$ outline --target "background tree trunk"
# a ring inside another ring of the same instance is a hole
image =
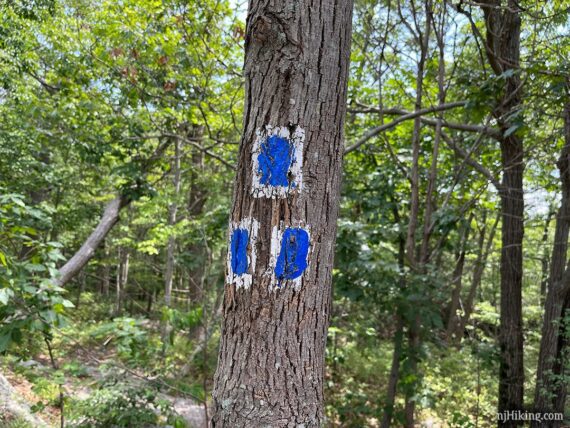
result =
[[[409,265],[417,272],[421,272],[425,266],[417,263],[424,257],[417,258],[416,233],[420,218],[420,181],[421,121],[419,114],[414,120],[414,124],[412,140],[412,164],[410,178],[411,190],[410,213],[407,232],[406,247],[406,255]],[[417,379],[407,389],[405,399],[405,428],[413,428],[415,424],[416,392],[419,376],[417,376],[419,355],[421,346],[420,335],[421,320],[418,312],[409,323],[408,334],[408,365],[410,373]],[[420,56],[417,64],[415,109],[416,113],[422,109],[423,96],[424,74],[428,53],[431,24],[431,1],[427,0],[423,3],[425,15],[424,29],[420,28],[418,18],[419,11],[413,5],[412,12],[416,26],[415,30],[410,26],[416,40],[421,49]],[[426,243],[426,258],[427,256],[427,241]]]
[[[569,306],[569,294],[570,268],[567,257],[568,249],[568,241],[570,230],[570,101],[565,106],[564,112],[565,130],[565,143],[558,161],[558,166],[560,173],[562,199],[556,218],[555,234],[550,267],[549,287],[546,295],[545,310],[540,348],[534,404],[535,411],[542,412],[564,411],[564,404],[561,398],[566,396],[566,380],[555,379],[564,371],[564,353],[567,342],[564,336],[564,317],[565,311]]]
[[[551,207],[546,217],[544,226],[543,233],[541,240],[541,244],[544,248],[542,257],[541,262],[542,271],[541,272],[541,283],[540,288],[541,304],[545,303],[546,294],[548,286],[549,276],[549,268],[550,256],[548,248],[548,242],[550,226],[551,221],[556,211]]]
[[[130,255],[128,249],[121,247],[119,249],[119,263],[117,267],[116,284],[116,297],[115,316],[120,316],[123,310],[125,302],[126,290],[129,268],[129,261]]]
[[[179,195],[181,186],[180,155],[180,141],[176,140],[174,144],[175,146],[175,156],[172,164],[172,168],[174,192],[173,196],[174,200],[169,206],[168,211],[168,226],[173,227],[176,225],[177,219],[177,214],[178,206],[177,199]],[[176,240],[172,230],[171,229],[167,245],[167,249],[166,266],[164,279],[165,283],[165,291],[164,302],[167,307],[170,307],[171,301],[172,286],[174,275]]]
[[[498,213],[487,238],[487,242],[485,245],[485,237],[486,227],[482,228],[478,244],[478,253],[474,268],[470,287],[464,306],[464,313],[461,319],[457,330],[455,334],[455,343],[459,345],[464,335],[466,325],[469,321],[474,308],[476,292],[480,287],[488,258],[493,247],[493,243],[497,227],[501,216]],[[485,214],[484,221],[487,219]]]
[[[471,223],[474,216],[472,212],[460,236],[459,248],[456,260],[456,265],[452,275],[452,283],[453,287],[448,314],[447,331],[446,335],[448,342],[452,342],[455,334],[459,331],[460,316],[456,311],[460,308],[461,294],[463,286],[463,275],[465,264],[467,242],[469,238]]]
[[[204,153],[197,150],[193,150],[191,156],[192,171],[190,179],[190,183],[187,200],[187,214],[189,218],[196,218],[202,214],[208,195],[208,191],[205,187],[202,181],[204,172]],[[202,243],[192,242],[187,249],[191,262],[191,267],[188,273],[188,288],[189,292],[188,296],[190,304],[197,304],[201,302],[203,297],[203,293],[204,261],[206,257],[204,246]],[[196,140],[202,139],[204,134],[204,128],[201,126],[191,126],[189,132],[189,138]]]
[[[404,316],[399,312],[399,308],[396,308],[396,313],[394,317],[396,321],[396,329],[393,340],[394,346],[388,384],[386,394],[386,400],[381,424],[381,428],[389,428],[392,422],[394,411],[394,406],[396,401],[397,389],[400,376],[400,368],[403,351],[404,337]],[[405,272],[405,255],[406,237],[400,232],[398,239],[399,250],[398,253],[398,265],[401,273]],[[400,224],[401,218],[396,203],[393,203],[392,211],[394,216],[394,224]],[[406,278],[401,274],[399,287],[403,290],[406,285]]]
[[[249,220],[248,262],[246,275],[251,275],[251,283],[230,280],[226,287],[219,361],[215,377],[212,426],[216,427],[291,426],[320,427],[324,423],[323,396],[324,356],[331,301],[331,284],[343,151],[343,135],[351,36],[352,0],[325,0],[315,3],[305,0],[294,2],[279,0],[271,2],[251,0],[247,17],[245,68],[246,94],[243,134],[230,221],[233,225]],[[257,132],[269,134],[259,144],[266,144],[272,129],[284,135],[291,133],[298,145],[304,129],[305,140],[290,166],[297,162],[303,174],[287,174],[288,185],[284,190],[265,186],[256,192],[252,180],[264,169],[251,166],[263,156],[253,150]],[[298,235],[285,235],[281,253],[289,260],[291,247],[296,263],[281,268],[275,260],[279,249],[275,235],[287,230]],[[297,256],[301,256],[306,232],[309,240],[306,269],[294,280],[290,269],[299,267]],[[257,252],[255,265],[250,263],[253,250]],[[254,240],[254,221],[260,226]]]

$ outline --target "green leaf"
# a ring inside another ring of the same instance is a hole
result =
[[[4,333],[6,334],[0,335],[0,353],[6,351],[8,348],[11,342],[11,336],[8,332],[8,334]]]

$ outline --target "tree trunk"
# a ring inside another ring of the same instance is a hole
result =
[[[410,177],[411,187],[410,215],[408,225],[406,244],[406,256],[412,268],[418,272],[425,266],[418,266],[418,257],[416,257],[416,232],[418,227],[420,211],[419,197],[420,193],[420,186],[419,179],[420,167],[419,163],[421,144],[421,117],[417,116],[414,120],[414,124],[412,140],[412,165]],[[424,75],[428,53],[431,24],[430,20],[431,12],[431,2],[427,0],[424,4],[425,10],[425,28],[423,32],[417,23],[416,16],[417,12],[414,6],[412,8],[417,34],[416,38],[421,50],[419,60],[417,65],[415,111],[419,112],[422,108]],[[408,332],[409,356],[409,370],[411,374],[416,375],[420,350],[420,327],[421,321],[418,313],[410,321]],[[415,391],[417,387],[417,380],[406,392],[405,401],[405,427],[413,428],[415,424]]]
[[[169,205],[168,212],[168,224],[171,228],[175,226],[177,221],[177,212],[178,206],[177,199],[179,195],[181,186],[180,159],[180,144],[179,140],[175,140],[175,155],[172,166],[174,193],[173,197],[174,201]],[[167,249],[166,266],[164,278],[165,284],[165,291],[164,302],[167,307],[170,307],[171,303],[172,284],[173,282],[175,262],[175,253],[176,241],[172,229],[168,238]]]
[[[100,293],[108,298],[110,287],[111,266],[109,258],[109,252],[108,245],[105,245],[105,242],[103,242],[104,249],[103,254],[103,258],[101,261],[100,270],[99,268],[100,274]]]
[[[108,203],[98,224],[80,248],[59,270],[59,277],[55,282],[56,285],[62,287],[80,272],[81,270],[95,254],[96,249],[103,243],[106,237],[113,227],[118,222],[121,210],[133,201],[132,194],[121,194]],[[146,174],[170,145],[170,140],[159,144],[153,154],[141,162],[141,173]]]
[[[126,289],[128,277],[129,265],[129,260],[130,256],[128,250],[124,248],[119,248],[119,264],[117,268],[116,289],[116,299],[115,316],[120,316],[123,310],[126,293]]]
[[[453,336],[458,331],[460,320],[460,315],[457,314],[457,311],[460,307],[461,293],[463,285],[463,273],[465,264],[466,250],[472,220],[474,215],[471,214],[465,228],[460,236],[459,251],[457,255],[456,265],[452,274],[452,280],[453,288],[449,310],[446,335],[448,342],[452,342]]]
[[[547,246],[549,234],[550,224],[555,212],[552,208],[550,208],[545,221],[541,242],[543,249],[544,247],[543,254],[541,261],[541,282],[540,291],[541,305],[544,305],[548,286],[549,273],[548,275],[549,265],[549,251],[547,250]]]
[[[396,329],[394,336],[394,348],[391,367],[387,389],[385,406],[382,421],[380,427],[383,428],[389,428],[393,417],[395,401],[397,392],[397,387],[400,371],[400,362],[402,357],[404,330],[404,325],[402,317],[398,314],[397,316]]]
[[[459,345],[464,335],[465,328],[472,314],[474,307],[476,293],[480,286],[488,257],[492,248],[497,226],[500,219],[500,214],[498,214],[489,233],[486,244],[484,245],[486,227],[481,232],[478,248],[479,250],[475,264],[471,283],[467,297],[464,306],[464,313],[459,324],[458,330],[455,334],[455,343]]]
[[[558,397],[566,395],[566,385],[562,380],[560,389],[557,385],[557,378],[565,368],[561,360],[564,356],[565,348],[567,344],[564,335],[564,314],[569,305],[569,296],[570,267],[567,256],[570,228],[570,101],[565,106],[564,114],[565,126],[565,143],[558,161],[562,194],[561,204],[556,217],[555,235],[551,259],[549,285],[546,297],[545,308],[539,356],[534,404],[535,411],[542,412],[555,412]]]
[[[500,327],[499,340],[501,358],[499,380],[499,412],[523,410],[523,390],[524,380],[522,314],[522,283],[523,267],[522,248],[524,229],[523,175],[524,169],[522,140],[510,129],[513,125],[511,119],[521,109],[521,79],[517,71],[519,67],[521,22],[519,5],[516,0],[508,0],[505,8],[501,0],[485,0],[482,5],[486,26],[487,55],[491,66],[496,74],[500,75],[509,70],[516,71],[509,76],[505,76],[505,87],[493,113],[503,133],[500,143],[501,149],[503,175],[499,193],[501,201],[502,223]],[[510,421],[500,426],[522,426],[522,421]]]
[[[389,428],[391,424],[393,416],[396,398],[398,382],[400,377],[400,368],[403,350],[404,328],[404,318],[397,308],[395,316],[396,322],[396,330],[394,336],[394,348],[391,367],[387,389],[383,417],[381,423],[381,428]],[[403,234],[399,234],[398,245],[399,243],[398,261],[398,265],[401,273],[405,272],[405,253],[406,239]],[[394,224],[400,224],[401,219],[396,202],[392,200],[393,204]],[[399,287],[402,292],[406,285],[406,278],[401,274]]]
[[[86,287],[87,277],[87,273],[85,269],[81,271],[81,272],[78,279],[79,279],[78,284],[79,282],[78,292],[75,304],[75,308],[80,308],[81,296]]]
[[[188,193],[187,210],[189,218],[195,218],[202,214],[208,193],[202,181],[202,176],[204,172],[204,153],[200,151],[194,150],[191,157],[192,168],[190,189]],[[201,302],[203,296],[204,260],[206,258],[204,244],[200,242],[192,242],[188,247],[188,252],[192,261],[188,279],[189,301],[194,304]],[[198,140],[203,137],[204,130],[202,126],[192,126],[189,132],[192,139]]]
[[[501,360],[499,395],[499,411],[516,410],[523,410],[523,387],[524,383],[522,313],[522,282],[523,268],[522,249],[524,230],[523,169],[523,149],[522,142],[519,138],[512,136],[501,142],[503,171],[503,180],[500,194],[502,215],[501,284],[501,297],[500,336]],[[511,426],[518,426],[522,423],[512,422]]]
[[[251,0],[247,19],[245,69],[246,97],[243,134],[230,221],[230,246],[220,349],[213,393],[213,427],[295,426],[320,427],[324,424],[323,398],[324,356],[331,301],[331,284],[343,151],[343,133],[351,36],[352,0],[324,0],[314,3],[307,0],[266,2]]]

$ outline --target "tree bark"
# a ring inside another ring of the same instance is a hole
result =
[[[99,276],[99,293],[102,295],[107,297],[109,294],[110,286],[111,266],[109,258],[109,248],[105,241],[101,243],[102,247],[102,258],[100,261],[99,270],[98,268]]]
[[[509,70],[515,71],[509,76],[505,76],[505,87],[493,113],[503,133],[503,137],[500,142],[501,150],[503,175],[499,193],[501,201],[502,223],[501,276],[500,330],[499,339],[501,358],[499,380],[499,412],[523,410],[523,388],[524,384],[522,310],[522,285],[523,267],[522,248],[524,229],[523,175],[524,171],[522,139],[509,129],[512,125],[510,119],[521,107],[522,97],[521,92],[522,86],[519,74],[521,20],[520,15],[520,8],[516,0],[508,0],[505,8],[501,0],[485,0],[482,4],[486,26],[486,49],[489,62],[495,73],[499,76]],[[522,421],[510,421],[500,426],[510,426],[514,427],[522,425]]]
[[[570,266],[567,255],[568,251],[568,241],[570,230],[570,101],[565,106],[564,112],[565,130],[565,143],[558,161],[558,167],[560,172],[561,190],[562,195],[561,202],[556,219],[555,234],[550,266],[549,286],[546,296],[545,308],[538,365],[534,404],[535,412],[545,412],[564,411],[563,403],[560,410],[559,398],[566,395],[566,386],[564,381],[558,386],[555,378],[562,373],[564,366],[561,361],[568,342],[564,336],[564,319],[565,311],[569,308],[570,290]]]
[[[251,0],[247,18],[245,67],[246,95],[244,125],[230,223],[229,273],[225,291],[221,343],[213,393],[213,427],[320,427],[324,424],[323,397],[324,357],[331,300],[331,284],[343,151],[343,135],[351,36],[352,0],[290,1],[278,0],[271,2]],[[278,153],[273,143],[286,147],[286,151]],[[276,167],[288,165],[286,177]],[[271,184],[285,179],[285,186]]]

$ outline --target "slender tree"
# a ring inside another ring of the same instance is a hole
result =
[[[175,155],[172,164],[172,179],[174,190],[173,200],[168,208],[168,225],[171,227],[176,226],[178,206],[177,200],[181,188],[180,143],[178,140],[174,143],[175,149]],[[174,277],[176,241],[175,237],[172,231],[168,239],[167,248],[166,267],[164,276],[165,286],[165,295],[164,297],[165,305],[169,307],[171,303],[172,286]]]
[[[566,395],[566,382],[564,378],[564,354],[567,343],[566,331],[568,327],[565,321],[566,312],[570,307],[570,268],[568,264],[568,240],[570,232],[570,101],[564,106],[564,129],[565,141],[558,162],[558,168],[560,173],[561,193],[561,202],[556,218],[555,234],[552,252],[545,306],[537,374],[537,378],[534,403],[535,411],[545,412],[563,412]],[[567,92],[570,96],[570,80],[567,84]],[[562,421],[554,423],[552,426],[561,426]]]
[[[220,350],[213,394],[213,427],[290,426],[318,427],[323,425],[323,390],[324,356],[331,301],[331,282],[343,152],[343,133],[351,36],[352,0],[296,1],[277,0],[272,2],[250,0],[247,22],[245,50],[246,102],[244,112],[244,124],[230,222],[228,265]]]

